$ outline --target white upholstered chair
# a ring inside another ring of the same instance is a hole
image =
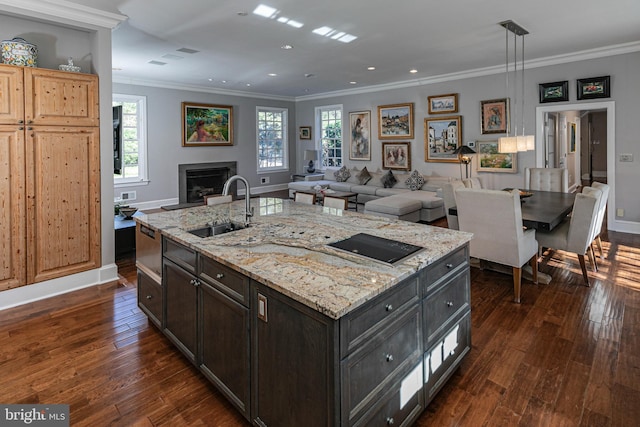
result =
[[[525,189],[530,190],[536,190],[562,192],[568,192],[568,171],[564,168],[525,168]]]
[[[206,195],[208,196],[204,196],[204,198],[205,204],[210,206],[219,204],[228,203],[232,202],[232,196],[230,195]]]
[[[568,252],[572,252],[577,254],[581,268],[585,285],[589,287],[589,278],[587,272],[585,258],[585,254],[588,256],[595,271],[597,267],[591,244],[595,238],[596,222],[598,215],[598,210],[602,194],[601,190],[590,187],[584,187],[582,193],[576,194],[576,196],[572,213],[568,220],[562,223],[549,232],[538,231],[537,236],[538,243],[541,248],[551,248]]]
[[[607,205],[610,187],[606,184],[598,182],[593,182],[592,187],[600,190],[602,194],[598,210],[598,215],[596,219],[596,225],[595,223],[596,230],[594,242],[595,242],[599,251],[600,258],[604,258],[601,239],[602,227],[603,222],[605,219]]]
[[[325,195],[323,201],[323,206],[333,208],[339,209],[346,210],[348,206],[348,201],[346,198],[336,197],[329,196]]]
[[[458,217],[454,215],[449,214],[449,208],[454,207],[458,204],[456,204],[455,191],[459,188],[465,188],[463,181],[457,180],[455,181],[447,182],[442,184],[442,190],[443,202],[447,220],[448,228],[450,229],[459,230]]]
[[[474,188],[478,189],[483,188],[482,184],[479,178],[475,177],[476,178],[467,178],[462,180],[462,183],[463,181],[465,187],[470,188]]]
[[[470,243],[470,255],[480,259],[513,267],[514,301],[520,303],[522,268],[529,261],[531,266],[533,282],[537,284],[537,260],[538,244],[536,237],[535,230],[523,228],[519,190],[511,192],[496,190],[461,188],[456,190],[456,198],[458,218],[460,230],[473,233],[473,237]]]
[[[316,195],[314,194],[297,191],[295,194],[294,199],[295,202],[309,204],[314,205],[316,202]]]

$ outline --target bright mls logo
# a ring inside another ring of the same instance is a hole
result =
[[[4,405],[0,404],[0,426],[23,426],[27,425],[31,426],[52,427],[69,427],[69,405],[64,404],[44,405]]]

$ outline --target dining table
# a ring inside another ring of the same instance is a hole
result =
[[[571,213],[575,199],[575,193],[556,192],[537,190],[521,190],[521,207],[523,226],[542,231],[550,231],[558,225]],[[453,215],[457,215],[457,207],[449,207],[449,214]],[[505,191],[511,191],[508,187]]]

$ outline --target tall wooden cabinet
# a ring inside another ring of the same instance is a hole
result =
[[[93,75],[6,65],[0,65],[0,291],[100,267],[100,192],[99,115],[98,77]]]

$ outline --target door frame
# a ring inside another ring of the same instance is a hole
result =
[[[615,101],[603,101],[601,102],[577,103],[546,106],[540,106],[536,107],[536,167],[544,167],[544,117],[545,113],[553,112],[595,110],[606,110],[607,114],[607,183],[610,187],[609,206],[607,210],[607,224],[608,230],[617,231],[624,231],[619,230],[615,218],[615,128]]]

